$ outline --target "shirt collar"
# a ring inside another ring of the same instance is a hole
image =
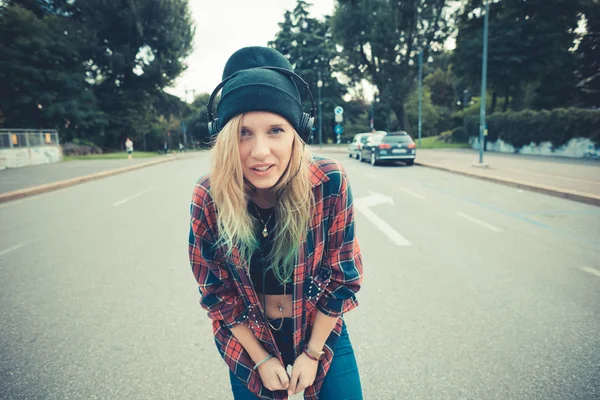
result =
[[[330,180],[320,167],[318,163],[313,161],[310,165],[309,168],[310,181],[311,181],[313,188],[320,185],[321,184],[326,182]]]

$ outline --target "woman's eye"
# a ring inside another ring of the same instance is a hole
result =
[[[245,129],[242,129],[240,135],[242,138],[247,137],[251,135],[251,132]]]
[[[276,135],[284,132],[284,130],[280,128],[272,128],[271,132],[272,134],[276,134]]]

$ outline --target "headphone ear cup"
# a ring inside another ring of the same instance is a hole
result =
[[[216,118],[214,119],[208,123],[208,130],[209,136],[214,136],[218,134],[220,129],[219,128],[219,120],[220,119]]]
[[[314,124],[314,117],[312,117],[308,114],[307,113],[303,113],[300,124],[299,129],[300,127],[300,134],[301,138],[306,142],[304,143],[308,143],[312,133],[312,128]]]

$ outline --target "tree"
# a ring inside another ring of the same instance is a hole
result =
[[[170,98],[162,91],[185,69],[184,59],[189,53],[194,32],[187,0],[10,0],[0,6],[0,84],[3,90],[0,94],[0,106],[6,117],[5,124],[15,127],[59,127],[63,140],[78,136],[91,139],[107,148],[119,148],[127,135],[139,143],[163,115],[181,115],[181,101]]]
[[[42,9],[35,9],[35,2],[30,1],[27,8],[13,2],[0,11],[0,88],[0,108],[5,114],[4,125],[13,128],[54,128],[60,130],[64,139],[86,136],[86,132],[103,129],[107,122],[105,114],[98,107],[94,93],[85,80],[85,68],[80,58],[78,42],[69,33],[70,22],[63,17],[56,15],[45,15]]]
[[[317,84],[320,71],[323,84],[321,88],[324,142],[328,136],[334,137],[333,129],[335,125],[333,111],[336,106],[345,104],[342,97],[348,89],[332,76],[337,70],[337,52],[332,39],[330,17],[326,16],[323,21],[309,17],[309,11],[310,5],[303,0],[299,0],[293,11],[286,11],[284,15],[284,21],[279,23],[280,29],[273,41],[269,42],[269,46],[273,47],[287,57],[294,68],[295,72],[308,83],[316,103],[318,90]],[[307,93],[301,93],[305,109],[309,111],[310,103]],[[315,126],[318,130],[318,114]],[[345,112],[345,117],[351,114]]]
[[[585,4],[584,11],[586,22],[586,32],[581,41],[577,50],[577,55],[579,67],[577,73],[579,81],[578,86],[581,92],[581,101],[583,105],[600,108],[600,1],[596,0],[590,0]]]
[[[569,49],[573,44],[581,4],[581,0],[496,0],[489,7],[488,62],[488,86],[492,91],[491,113],[495,108],[497,96],[505,96],[505,108],[512,98],[512,109],[519,109],[528,105],[524,103],[527,84],[531,83],[533,91],[536,95],[531,104],[540,107],[555,106],[569,102],[573,98],[572,91],[574,84],[572,72],[574,68],[572,55]],[[481,78],[482,39],[484,4],[482,0],[468,0],[458,19],[458,27],[457,46],[453,57],[456,74],[463,79],[468,86],[478,88]]]
[[[456,97],[454,86],[454,78],[451,67],[446,68],[448,69],[443,70],[439,68],[423,79],[423,84],[430,89],[431,97],[431,101],[433,105],[445,107],[449,109],[453,109],[456,101]]]
[[[190,52],[194,31],[187,0],[138,1],[134,0],[79,0],[74,4],[73,15],[78,27],[77,34],[84,38],[87,45],[82,52],[83,59],[86,60],[88,78],[94,82],[94,90],[99,100],[101,108],[110,116],[110,124],[104,139],[104,146],[114,146],[122,143],[125,137],[139,137],[149,130],[153,121],[152,116],[156,114],[155,100],[164,87],[169,86],[185,68],[184,59]]]
[[[345,73],[355,82],[359,82],[366,75],[372,84],[377,87],[382,102],[387,103],[394,112],[401,127],[408,130],[404,106],[407,96],[415,85],[417,70],[417,57],[422,48],[425,60],[440,50],[448,34],[449,27],[446,9],[447,0],[417,0],[401,1],[369,0],[339,0],[332,19],[334,40],[342,47]]]

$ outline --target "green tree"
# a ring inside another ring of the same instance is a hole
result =
[[[595,107],[600,107],[600,1],[596,0],[589,0],[584,7],[584,12],[586,23],[586,32],[579,45],[577,51],[577,55],[579,67],[577,71],[581,99],[581,103],[586,106]]]
[[[293,11],[286,11],[284,15],[284,21],[279,24],[280,29],[275,38],[269,45],[279,51],[287,57],[297,73],[308,83],[317,104],[318,100],[318,77],[320,72],[323,85],[321,89],[323,125],[323,140],[326,141],[327,137],[334,137],[333,129],[335,125],[333,109],[337,106],[345,106],[346,102],[341,99],[348,89],[332,75],[337,71],[337,52],[332,39],[330,17],[325,16],[324,21],[309,17],[310,5],[303,0],[299,0]],[[305,110],[309,111],[310,105],[308,95],[302,93]],[[318,141],[318,131],[314,132],[313,142]],[[318,114],[314,127],[318,129]],[[349,113],[345,113],[345,117],[349,116]]]
[[[155,110],[157,96],[185,69],[184,58],[190,53],[194,31],[187,0],[138,1],[134,0],[80,0],[75,2],[73,10],[73,18],[78,24],[77,34],[84,38],[86,45],[81,57],[86,61],[88,78],[94,82],[94,90],[102,108],[110,117],[110,123],[103,141],[105,146],[112,147],[121,145],[126,137],[139,138],[150,129],[153,122],[152,116],[161,115]]]
[[[400,1],[368,0],[339,0],[332,19],[334,40],[342,47],[343,65],[345,72],[355,82],[359,82],[366,75],[371,83],[377,87],[382,102],[387,104],[394,112],[401,127],[408,130],[404,106],[408,95],[416,83],[418,53],[423,49],[424,59],[428,59],[430,55],[441,49],[449,31],[449,24],[445,0],[418,0]]]
[[[529,105],[525,103],[527,85],[531,83],[531,89],[534,93],[531,106],[546,107],[559,105],[573,100],[574,74],[573,56],[569,50],[573,43],[582,0],[500,0],[490,3],[488,47],[488,86],[492,92],[491,113],[495,110],[498,95],[504,97],[505,111],[512,98],[512,108],[519,109]],[[484,5],[482,0],[468,0],[458,18],[458,29],[457,44],[453,58],[456,74],[469,86],[477,88],[481,79],[482,38]]]
[[[455,86],[454,77],[450,66],[443,70],[439,68],[423,79],[423,84],[430,89],[431,97],[431,101],[433,105],[445,107],[449,109],[453,109],[456,102]]]
[[[5,114],[4,126],[15,128],[55,128],[60,130],[63,138],[84,137],[90,132],[103,129],[107,122],[106,116],[98,107],[95,96],[89,85],[85,80],[85,68],[80,57],[78,41],[71,35],[70,22],[63,16],[45,14],[44,10],[35,8],[36,2],[30,1],[27,8],[14,2],[0,9],[0,85],[0,108]]]

